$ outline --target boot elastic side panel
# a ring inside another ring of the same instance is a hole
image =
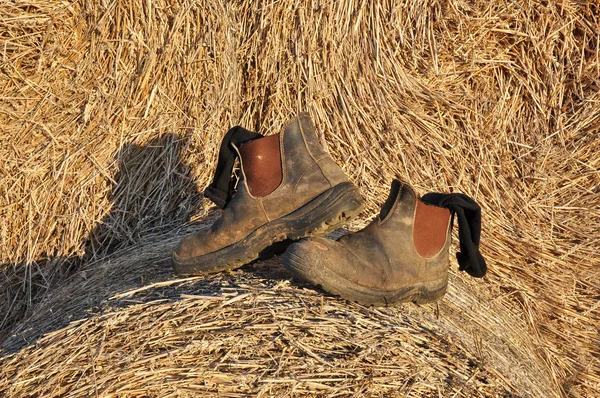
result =
[[[262,138],[254,140],[242,145],[239,150],[242,165],[248,188],[251,195],[255,197],[263,197],[274,191],[282,183],[282,170],[279,140],[279,133]]]
[[[416,205],[413,229],[413,240],[416,252],[422,257],[427,258],[433,257],[446,246],[449,234],[448,232],[450,223],[451,212],[445,208],[425,204],[421,200],[417,200]]]

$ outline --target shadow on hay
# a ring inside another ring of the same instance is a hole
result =
[[[109,198],[113,204],[111,211],[90,234],[86,243],[84,260],[89,261],[103,257],[126,246],[131,246],[139,243],[149,234],[160,232],[189,221],[190,217],[197,209],[203,197],[198,190],[191,172],[192,168],[183,158],[185,148],[182,144],[188,140],[180,139],[176,134],[165,134],[143,145],[128,144],[116,156],[119,165],[112,191]]]
[[[114,309],[156,300],[179,301],[182,294],[220,295],[245,284],[269,289],[282,281],[290,280],[291,276],[282,266],[279,258],[270,256],[284,252],[290,241],[275,245],[265,250],[264,258],[244,266],[241,272],[218,274],[204,279],[172,284],[173,276],[170,260],[172,250],[182,237],[193,231],[209,227],[219,214],[219,210],[213,209],[199,222],[188,223],[190,216],[196,212],[203,198],[193,179],[190,166],[184,162],[182,140],[173,134],[168,134],[142,145],[128,144],[117,155],[118,169],[109,198],[113,204],[110,212],[89,234],[85,243],[85,253],[79,257],[42,259],[35,264],[42,270],[47,262],[61,262],[64,274],[52,280],[49,287],[38,292],[31,305],[13,316],[12,328],[5,328],[5,336],[0,333],[0,354],[14,352],[34,343],[43,335],[62,328],[71,323]],[[141,288],[141,292],[116,299],[111,298]],[[293,285],[316,289],[309,284],[292,280]],[[335,238],[344,233],[340,230],[330,236]],[[35,283],[42,283],[44,277],[40,275]],[[160,286],[164,281],[170,286]],[[154,284],[159,285],[145,290]]]
[[[2,285],[9,289],[9,302],[0,304],[0,351],[14,351],[37,340],[41,335],[64,326],[73,321],[84,318],[97,310],[102,302],[117,292],[137,287],[153,281],[171,278],[171,270],[167,260],[172,246],[176,241],[176,229],[189,220],[203,198],[194,181],[191,166],[184,161],[183,156],[187,139],[179,137],[175,134],[165,134],[142,145],[131,143],[124,146],[115,157],[118,168],[109,198],[112,203],[111,210],[89,234],[84,245],[83,256],[42,258],[30,264],[9,264],[1,266]],[[29,286],[24,286],[22,272],[29,272]]]

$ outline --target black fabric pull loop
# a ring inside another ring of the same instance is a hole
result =
[[[452,214],[452,219],[456,213],[458,221],[460,251],[456,255],[459,265],[459,269],[465,271],[470,275],[474,277],[483,277],[486,273],[487,269],[486,262],[479,250],[481,227],[481,208],[473,199],[466,195],[458,193],[449,194],[439,193],[428,193],[421,198],[422,201],[430,204],[449,209]]]
[[[239,126],[230,129],[223,138],[219,151],[218,160],[213,182],[204,190],[204,196],[208,198],[212,201],[220,208],[224,208],[231,199],[234,193],[234,186],[235,182],[232,176],[234,165],[238,155],[232,145],[238,146],[243,143],[252,140],[263,137],[263,135],[245,129]]]

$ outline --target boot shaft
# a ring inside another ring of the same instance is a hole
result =
[[[320,140],[313,123],[308,113],[302,113],[296,118],[292,119],[285,124],[281,133],[253,140],[243,144],[238,149],[243,173],[238,189],[247,189],[250,195],[260,200],[264,205],[267,218],[272,219],[280,216],[306,203],[321,193],[341,183],[348,181],[344,173],[331,157]]]
[[[380,228],[383,235],[400,237],[405,236],[403,248],[393,247],[392,251],[415,254],[415,265],[423,258],[427,267],[438,264],[438,259],[447,258],[447,250],[450,244],[450,233],[454,216],[458,221],[458,230],[460,251],[456,253],[460,269],[475,277],[483,277],[486,273],[487,268],[485,260],[479,250],[481,227],[481,208],[472,198],[460,193],[428,193],[419,199],[411,187],[395,179],[392,185],[390,196],[382,208],[380,219]],[[412,238],[407,246],[408,237]]]
[[[439,254],[446,251],[450,243],[450,235],[451,213],[448,209],[428,204],[419,199],[415,191],[408,184],[404,184],[398,180],[394,180],[388,198],[382,207],[378,220],[379,233],[383,235],[382,240],[388,243],[390,251],[394,252],[401,248],[405,256],[415,256],[426,260],[434,258]]]

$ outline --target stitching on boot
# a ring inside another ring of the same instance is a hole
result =
[[[386,216],[383,220],[380,219],[377,221],[378,225],[381,225],[388,221],[397,208],[401,194],[407,185],[401,182],[401,186],[397,193],[395,198],[394,203],[391,208],[388,212]]]
[[[287,173],[286,160],[284,144],[284,138],[285,132],[282,132],[279,137],[280,145],[279,144],[281,166],[282,168],[282,180],[279,187],[276,188],[274,192],[278,191],[281,187],[285,185],[285,183],[287,180]]]
[[[317,166],[321,172],[322,175],[324,173],[317,162],[315,162],[307,168],[304,171],[299,177],[297,181],[294,185],[293,192],[296,192],[298,186],[301,182],[303,177],[313,168]],[[317,158],[320,160],[326,157],[327,155],[321,156],[323,157]],[[327,178],[327,180],[329,184],[331,188],[331,184]],[[293,204],[296,204],[295,200]]]
[[[308,119],[311,123],[313,128],[313,132],[316,134],[315,128],[314,124],[308,113],[303,113],[298,116],[298,124],[301,136],[305,147],[309,155],[317,165],[323,177],[328,183],[329,187],[332,187],[332,183],[330,179],[326,176],[319,162],[312,153],[307,143],[302,123],[299,121],[303,119]]]
[[[303,178],[310,170],[316,166],[318,166],[318,164],[314,163],[304,170],[297,180],[298,181],[294,184],[292,192],[296,193],[298,185],[300,184]],[[299,206],[296,201],[296,196],[294,195],[292,199],[295,206],[297,207]]]
[[[281,132],[283,132],[292,124],[301,120],[299,119],[306,118],[310,118],[310,114],[307,112],[301,112],[294,118],[292,118],[284,123],[282,127]]]
[[[259,208],[260,208],[262,212],[264,217],[266,218],[267,222],[271,222],[272,221],[270,217],[268,215],[264,207],[263,201],[262,198],[259,198],[258,200]]]

